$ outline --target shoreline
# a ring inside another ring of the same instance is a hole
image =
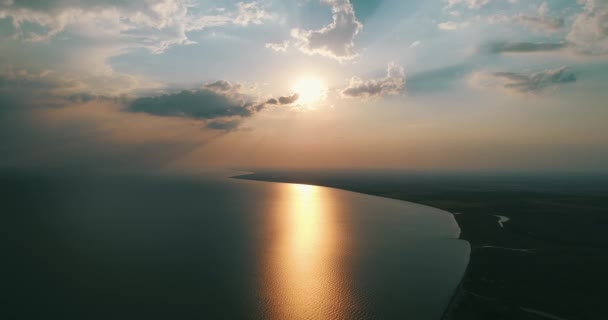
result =
[[[457,214],[453,213],[453,212],[433,207],[433,208],[445,211],[451,215],[453,220],[460,230],[457,239],[458,240],[466,241],[469,245],[470,250],[468,259],[467,260],[467,265],[462,275],[460,280],[442,314],[440,320],[449,320],[453,319],[452,315],[462,300],[466,298],[466,292],[464,287],[465,281],[470,272],[471,260],[473,253],[473,246],[469,240],[463,238],[462,234],[462,226],[456,218]],[[332,188],[340,190],[372,196],[377,196],[382,198],[402,201],[414,203],[422,205],[426,205],[427,204],[418,203],[396,198],[394,198],[367,193],[357,191],[318,184],[310,184],[315,186]],[[235,179],[254,181],[274,182],[281,183],[290,183],[292,182],[287,182],[271,180],[251,179],[247,178],[249,176],[254,176],[256,172],[248,172],[248,173],[231,176],[228,178]]]
[[[469,260],[460,285],[446,308],[442,319],[464,320],[553,319],[604,319],[608,314],[603,306],[608,285],[608,280],[602,280],[608,265],[608,234],[604,233],[608,221],[608,203],[604,200],[608,187],[608,180],[590,180],[586,177],[573,176],[486,174],[425,174],[404,172],[330,171],[295,170],[291,171],[266,171],[233,175],[233,179],[316,185],[385,198],[406,201],[439,209],[451,214],[461,232],[455,239],[467,241],[470,247]]]

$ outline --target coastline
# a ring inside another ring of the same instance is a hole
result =
[[[473,248],[470,242],[462,237],[462,227],[456,218],[457,215],[450,211],[446,211],[451,215],[454,222],[460,230],[457,239],[466,241],[469,245],[470,249],[467,265],[456,288],[450,300],[446,306],[441,316],[440,320],[452,320],[455,309],[458,308],[459,303],[466,297],[466,292],[464,288],[465,279],[466,279],[470,271],[470,266]],[[247,172],[228,177],[234,179],[271,182],[284,182],[282,181],[267,180],[255,179],[250,179],[250,177],[255,176],[255,172]],[[373,196],[378,196],[374,194],[361,192],[343,188],[336,188],[341,190]],[[402,199],[381,196],[379,196],[383,198],[404,201],[406,201]],[[313,184],[317,186],[334,188],[335,187],[318,184]]]
[[[328,171],[295,170],[291,171],[263,171],[230,177],[236,179],[316,185],[416,203],[450,212],[461,232],[457,239],[468,241],[470,248],[469,260],[461,282],[444,312],[442,319],[465,320],[502,319],[600,319],[608,316],[603,305],[608,282],[604,275],[608,265],[608,238],[604,226],[608,225],[608,203],[604,200],[608,190],[608,180],[592,179],[586,176],[529,174],[438,174],[380,171]]]

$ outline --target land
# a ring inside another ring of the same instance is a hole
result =
[[[588,174],[542,173],[454,173],[383,171],[328,171],[296,170],[272,171],[256,170],[255,173],[235,177],[243,179],[319,185],[419,203],[452,212],[461,229],[461,238],[470,242],[472,250],[468,269],[461,285],[445,315],[446,319],[466,320],[487,319],[608,319],[608,309],[604,304],[608,295],[608,188],[608,176]]]

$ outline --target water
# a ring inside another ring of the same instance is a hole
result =
[[[0,181],[2,222],[1,229],[4,240],[2,318],[97,319],[353,319],[362,318],[439,319],[459,282],[468,261],[469,248],[466,242],[457,240],[459,229],[449,214],[440,210],[405,202],[314,186],[236,180],[217,175],[202,177],[44,177],[33,175],[3,175]]]

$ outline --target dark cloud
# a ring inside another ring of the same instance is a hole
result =
[[[295,102],[299,99],[299,95],[296,93],[292,94],[294,95],[288,96],[282,96],[277,99],[275,98],[271,98],[265,102],[268,104],[275,105],[284,105],[291,104]]]
[[[160,96],[139,98],[135,100],[128,106],[127,110],[133,112],[142,112],[159,116],[165,116],[186,117],[196,119],[211,119],[236,116],[245,117],[251,116],[256,110],[255,106],[251,103],[246,103],[208,89],[203,89],[199,90],[191,91],[184,90],[179,93],[173,94],[168,94]]]
[[[298,100],[299,99],[299,95],[296,93],[292,94],[294,95],[283,97],[283,96],[278,99],[279,104],[291,104]]]
[[[217,120],[211,121],[207,123],[206,127],[210,129],[217,130],[231,131],[235,130],[242,124],[242,120],[240,119],[233,119],[229,120]]]
[[[554,69],[550,69],[530,75],[520,74],[522,73],[506,72],[498,72],[494,73],[494,76],[505,79],[508,81],[504,86],[507,88],[522,92],[537,92],[550,86],[567,83],[571,83],[576,81],[576,76],[565,67]]]
[[[256,101],[238,91],[242,88],[240,84],[233,84],[227,81],[220,80],[205,85],[200,90],[184,90],[178,93],[151,97],[142,97],[131,102],[125,110],[132,112],[141,112],[159,116],[181,117],[202,120],[215,120],[207,123],[207,128],[221,130],[232,130],[241,123],[243,119],[263,110],[268,105],[285,105],[294,103],[299,97],[297,93],[290,96],[282,96],[277,99],[272,98],[264,102]]]
[[[351,78],[350,82],[348,87],[342,90],[342,95],[348,97],[376,97],[386,95],[392,95],[401,93],[405,88],[406,76],[403,67],[393,64],[389,64],[386,77],[379,79],[362,80],[362,79],[355,77]]]
[[[527,42],[500,42],[489,45],[488,51],[495,54],[500,53],[526,53],[533,52],[554,51],[562,49],[567,47],[566,43],[547,43],[539,42],[541,43]]]

